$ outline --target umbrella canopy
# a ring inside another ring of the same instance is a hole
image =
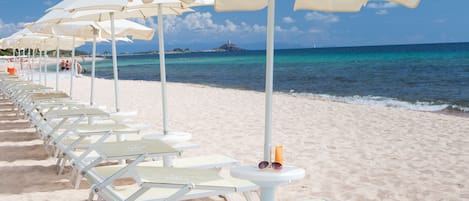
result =
[[[313,10],[335,12],[356,12],[360,10],[362,6],[366,4],[369,0],[295,0],[294,10]],[[229,0],[215,0],[214,8],[218,11],[248,11],[259,10],[268,6],[269,0],[258,0],[254,1],[250,0],[239,0],[235,1]],[[403,5],[409,8],[416,8],[421,0],[388,0],[388,1]],[[183,1],[192,1],[190,0],[180,0]]]
[[[95,60],[96,52],[95,50],[97,37],[101,40],[106,39],[111,39],[111,29],[109,21],[96,22],[94,21],[74,21],[73,15],[63,10],[52,10],[35,23],[27,27],[32,30],[41,33],[48,33],[60,35],[73,36],[83,38],[93,41],[93,48],[91,74],[91,85],[90,104],[93,105],[94,97]],[[154,34],[154,30],[150,28],[135,22],[123,19],[115,20],[115,30],[116,40],[125,41],[130,41],[126,36],[131,36],[135,39],[148,40],[152,39]],[[70,93],[72,93],[73,81],[73,77],[71,78]],[[72,76],[74,71],[72,70]]]
[[[368,0],[354,0],[348,1],[326,0],[296,0],[294,8],[296,10],[317,10],[321,11],[340,12],[355,12],[360,11],[361,7],[366,4]],[[410,8],[416,8],[420,0],[388,0],[391,2],[397,3]]]
[[[160,71],[162,94],[163,128],[163,133],[168,134],[169,132],[167,120],[167,114],[166,77],[165,66],[163,21],[162,16],[165,15],[180,15],[185,12],[194,11],[187,7],[191,6],[204,5],[211,2],[213,5],[213,0],[196,0],[189,2],[182,2],[179,0],[155,0],[151,1],[141,0],[126,1],[116,0],[110,0],[102,1],[103,5],[108,5],[114,2],[115,4],[103,10],[99,10],[100,6],[93,8],[93,0],[82,0],[80,1],[69,1],[68,5],[63,4],[54,6],[50,9],[55,9],[60,8],[71,11],[75,11],[74,16],[83,19],[90,19],[101,20],[110,18],[109,12],[113,12],[113,17],[117,18],[145,18],[153,16],[158,16],[158,30],[160,61]],[[113,11],[112,9],[118,9]]]
[[[45,50],[57,50],[57,58],[59,57],[59,53],[60,49],[65,50],[72,50],[76,47],[83,45],[85,42],[84,40],[80,39],[75,40],[74,38],[65,36],[61,36],[46,34],[34,33],[26,28],[22,30],[5,39],[7,40],[11,48],[27,48]],[[58,91],[58,73],[56,76],[57,80],[56,85]]]
[[[113,1],[95,1],[86,3],[86,8],[91,8],[90,5],[95,5],[97,10],[81,11],[72,13],[66,12],[65,16],[63,15],[64,11],[71,11],[71,6],[83,6],[81,1],[69,0],[65,0],[47,10],[51,11],[36,22],[44,22],[55,23],[88,20],[98,22],[103,22],[99,26],[109,30],[110,37],[112,45],[112,59],[114,76],[115,94],[115,108],[117,112],[120,112],[118,94],[118,74],[117,67],[116,42],[116,32],[128,35],[128,34],[132,34],[135,39],[151,39],[153,36],[153,31],[150,35],[148,32],[136,31],[127,28],[130,24],[120,26],[115,23],[114,16],[117,12],[109,9],[117,8],[112,5],[120,5],[126,1],[121,1],[117,4]],[[107,19],[109,24],[110,25],[105,25]],[[124,22],[128,24],[133,22]],[[137,13],[136,11],[131,13]],[[102,10],[104,8],[107,10]]]
[[[32,49],[37,48],[43,50],[53,50],[58,47],[64,50],[70,50],[74,48],[74,47],[78,47],[84,44],[86,42],[83,40],[77,40],[75,46],[72,45],[72,38],[65,36],[56,36],[49,34],[32,33],[30,30],[25,28],[15,33],[8,37],[3,39],[5,47],[10,48],[30,48]],[[58,44],[57,42],[57,38],[61,39],[62,43]]]
[[[91,40],[94,36],[94,29],[98,30],[99,38],[106,39],[111,39],[111,29],[109,19],[109,15],[107,14],[108,17],[102,20],[95,21],[96,17],[89,16],[97,12],[88,12],[84,13],[80,12],[72,14],[63,10],[52,10],[34,23],[31,23],[26,26],[33,32],[49,34],[80,37],[86,40]],[[154,35],[154,30],[141,24],[131,21],[123,19],[119,19],[114,21],[115,27],[115,36],[120,38],[121,40],[125,40],[125,37],[130,36],[134,39],[145,40],[151,40]]]

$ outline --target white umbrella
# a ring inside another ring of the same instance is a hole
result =
[[[57,35],[74,36],[82,38],[88,41],[92,40],[93,42],[91,77],[91,85],[90,104],[94,105],[94,89],[95,67],[96,45],[97,36],[101,40],[111,38],[111,32],[108,21],[99,22],[89,21],[72,21],[66,18],[72,17],[69,13],[62,10],[54,10],[44,16],[40,22],[27,26],[32,30],[41,33],[52,33]],[[115,21],[116,27],[116,40],[123,41],[131,41],[125,36],[132,35],[133,39],[149,40],[153,37],[154,33],[153,29],[134,22],[132,21],[120,19]],[[70,95],[72,95],[73,81],[72,83],[73,73],[72,76],[70,90]],[[69,22],[56,23],[47,23],[56,21],[67,21]],[[55,18],[51,18],[52,14]],[[70,71],[74,73],[74,70]],[[61,18],[60,16],[65,16]],[[72,65],[73,70],[74,65]]]
[[[59,53],[60,49],[67,50],[73,49],[76,47],[83,45],[86,42],[82,40],[78,40],[74,43],[71,37],[60,36],[56,36],[48,34],[44,34],[34,33],[27,29],[23,29],[5,39],[11,43],[13,47],[18,48],[38,48],[43,50],[47,50],[56,49],[57,51],[57,62],[59,58]],[[56,91],[59,87],[58,82],[58,65],[57,63],[56,84]]]
[[[120,111],[119,105],[118,92],[118,79],[117,62],[115,42],[114,36],[115,30],[115,18],[133,18],[137,17],[141,18],[145,18],[152,15],[148,15],[147,12],[153,11],[150,9],[140,9],[128,10],[124,9],[128,2],[127,0],[118,0],[96,1],[83,1],[65,0],[47,10],[53,11],[56,10],[61,9],[69,11],[73,11],[75,13],[71,13],[73,19],[78,20],[87,20],[100,21],[109,20],[110,22],[111,35],[112,49],[112,56],[114,76],[115,88],[115,103],[116,111]],[[79,12],[75,12],[79,10]]]
[[[186,8],[189,4],[184,4],[177,0],[161,0],[145,1],[137,0],[130,2],[126,2],[118,0],[113,0],[101,1],[106,5],[112,4],[110,2],[116,3],[106,9],[119,9],[115,11],[110,10],[98,11],[92,6],[92,0],[82,0],[79,2],[72,2],[69,6],[59,5],[54,8],[59,7],[72,11],[78,11],[80,12],[74,15],[79,18],[87,19],[89,18],[106,19],[108,18],[106,12],[113,12],[115,18],[146,18],[152,16],[158,16],[158,34],[159,42],[160,64],[160,70],[162,94],[163,131],[164,135],[169,133],[167,118],[168,114],[167,109],[166,80],[164,46],[163,20],[162,15],[179,15],[185,12],[192,11],[192,9]],[[196,0],[198,1],[193,1],[191,5],[203,5],[205,1],[214,2],[210,0]]]
[[[363,5],[369,1],[367,0],[351,0],[347,1],[327,0],[295,0],[294,10],[317,10],[321,11],[340,12],[355,12],[360,11]],[[400,4],[410,8],[416,8],[418,5],[420,0],[388,0],[388,1]]]

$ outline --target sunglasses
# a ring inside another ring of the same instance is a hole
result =
[[[258,168],[260,169],[271,168],[275,170],[281,170],[283,167],[281,163],[277,162],[273,162],[271,163],[267,161],[262,161],[258,164]]]

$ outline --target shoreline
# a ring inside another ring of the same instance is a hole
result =
[[[356,105],[374,106],[378,106],[386,108],[394,108],[407,110],[411,111],[424,112],[434,113],[448,115],[469,118],[469,110],[468,112],[449,109],[437,110],[432,111],[430,110],[422,110],[405,107],[397,106],[393,105],[389,106],[385,104],[367,103],[359,103],[352,101],[340,100],[349,97],[344,97],[328,95],[321,94],[303,93],[288,92],[274,91],[274,94],[282,94],[293,97],[302,97],[313,100],[318,100],[349,104]],[[194,86],[209,87],[224,89],[229,89],[245,91],[251,91],[255,92],[263,93],[265,92],[261,91],[243,88],[229,87],[218,85],[202,84],[185,82],[166,82],[171,83],[186,84],[190,86]],[[161,82],[157,80],[126,80],[129,81],[158,82],[159,83]],[[95,78],[98,79],[111,80],[113,79],[101,78]],[[413,103],[402,101],[408,104],[412,104]],[[91,77],[88,75],[84,74],[85,77]],[[118,81],[124,81],[124,79]],[[430,108],[432,105],[429,105]]]

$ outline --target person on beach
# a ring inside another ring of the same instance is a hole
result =
[[[82,66],[81,65],[77,60],[76,58],[74,61],[74,62],[76,69],[77,67],[76,71],[78,76],[81,75],[82,70]]]
[[[70,70],[70,64],[68,60],[66,60],[65,63],[65,70],[68,70],[66,71]]]
[[[61,71],[64,71],[66,68],[65,60],[61,60],[60,64],[61,68]]]

